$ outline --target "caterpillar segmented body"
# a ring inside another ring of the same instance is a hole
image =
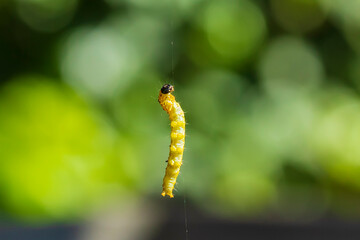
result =
[[[179,173],[182,162],[185,140],[185,120],[184,113],[179,103],[175,101],[175,97],[171,94],[174,90],[173,86],[169,84],[165,84],[160,91],[158,100],[163,109],[168,113],[171,124],[171,138],[170,151],[168,159],[168,163],[166,169],[165,175],[163,181],[163,186],[162,197],[167,195],[171,198],[174,197],[172,193],[177,177]]]

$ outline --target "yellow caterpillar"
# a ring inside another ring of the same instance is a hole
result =
[[[168,163],[166,169],[165,175],[163,181],[163,187],[162,196],[168,195],[171,199],[174,197],[172,193],[178,175],[180,171],[180,167],[182,163],[183,154],[185,141],[185,120],[184,113],[179,103],[175,101],[175,97],[171,94],[174,90],[173,86],[169,84],[165,84],[160,91],[158,100],[163,109],[169,114],[169,118],[171,122],[171,140],[170,151],[168,159]]]

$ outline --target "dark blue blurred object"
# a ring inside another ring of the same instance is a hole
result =
[[[77,234],[79,230],[79,227],[71,225],[52,225],[54,226],[39,227],[35,227],[13,226],[4,226],[0,227],[0,239],[5,240],[72,240],[77,239]]]

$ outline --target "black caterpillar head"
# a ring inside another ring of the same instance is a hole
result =
[[[169,84],[165,84],[161,89],[161,93],[163,94],[167,94],[172,92],[174,91],[174,87],[173,86]]]

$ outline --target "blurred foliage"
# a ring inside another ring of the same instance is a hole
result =
[[[0,6],[0,205],[3,213],[29,220],[70,219],[85,216],[114,198],[123,203],[148,196],[159,196],[168,153],[169,127],[168,117],[157,103],[158,91],[164,82],[175,84],[175,95],[185,111],[188,124],[184,162],[175,195],[179,197],[186,192],[187,197],[204,210],[234,217],[274,214],[280,218],[315,218],[329,212],[342,216],[360,216],[360,209],[355,202],[360,200],[360,60],[359,51],[360,23],[359,12],[360,0],[255,0],[137,1],[119,0],[88,1],[68,0],[2,0]]]

